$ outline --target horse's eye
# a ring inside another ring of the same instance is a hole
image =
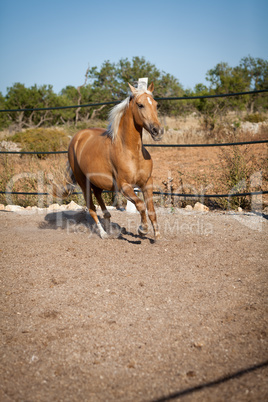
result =
[[[144,108],[144,105],[139,103],[137,104],[140,109]]]

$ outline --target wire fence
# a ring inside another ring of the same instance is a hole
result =
[[[169,196],[174,196],[184,198],[220,198],[235,197],[246,196],[259,195],[268,194],[268,191],[262,191],[239,193],[217,194],[193,194],[177,193],[161,191],[154,191],[153,193],[154,195]],[[18,192],[0,191],[0,194],[13,195],[34,195],[49,196],[50,194],[46,192]],[[73,192],[72,195],[78,195],[83,194],[82,192]],[[142,193],[142,191],[138,189],[135,189],[135,192]],[[111,193],[111,191],[107,191],[105,190],[102,192],[107,193]]]
[[[154,191],[153,194],[156,195],[171,196],[187,198],[222,198],[237,197],[252,196],[268,194],[268,191],[262,191],[238,193],[220,194],[190,194],[158,191]],[[268,140],[257,140],[255,141],[251,141],[222,143],[200,144],[143,144],[147,147],[179,148],[200,147],[212,147],[237,146],[255,144],[268,143]],[[180,100],[189,100],[210,98],[214,98],[238,96],[249,95],[268,92],[268,88],[263,90],[259,90],[235,93],[212,95],[194,96],[170,97],[154,98],[158,101],[171,100],[169,101]],[[118,104],[121,101],[110,101],[108,102],[91,103],[87,104],[54,107],[36,108],[14,109],[1,109],[0,112],[11,112],[34,111],[39,111],[65,109],[87,107]],[[0,154],[9,154],[32,155],[42,155],[63,154],[67,154],[69,151],[0,151]],[[0,194],[13,195],[41,195],[39,196],[50,195],[46,192],[18,192],[0,191]],[[76,192],[72,194],[82,194],[82,192]]]
[[[144,144],[145,147],[164,147],[162,148],[169,147],[181,148],[196,147],[214,147],[231,146],[246,145],[255,144],[268,143],[268,140],[258,140],[254,141],[236,142],[226,143],[222,143],[200,144]],[[62,154],[66,154],[69,152],[67,151],[0,151],[0,154],[11,154],[32,155],[43,155]]]

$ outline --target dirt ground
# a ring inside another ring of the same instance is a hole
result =
[[[222,178],[223,168],[221,163],[223,150],[215,147],[200,148],[148,148],[153,160],[154,167],[153,172],[154,186],[158,189],[163,189],[163,180],[167,181],[171,177],[174,192],[182,193],[181,180],[183,180],[183,184],[188,193],[191,188],[193,193],[202,193],[202,189],[207,186],[208,190],[206,192],[210,194],[216,193],[222,193],[226,192],[225,183]],[[261,162],[267,157],[267,148],[257,144],[243,149],[243,152],[254,155],[257,161],[259,161],[259,166],[255,165],[255,172],[265,168]],[[263,179],[262,186],[263,191],[267,189],[267,183]],[[250,191],[260,191],[252,187]],[[264,171],[263,176],[268,175]],[[268,200],[264,194],[264,199]],[[229,148],[227,152],[231,152]]]
[[[126,229],[119,239],[101,240],[92,229],[92,223],[85,211],[47,212],[29,215],[0,211],[1,257],[1,338],[0,401],[166,401],[171,400],[198,401],[263,401],[268,399],[267,306],[267,216],[213,212],[201,213],[179,209],[172,213],[167,209],[158,209],[158,216],[162,237],[156,244],[152,242],[152,232],[145,238],[137,237],[138,215],[112,210],[112,220]]]

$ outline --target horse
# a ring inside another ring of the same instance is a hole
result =
[[[145,236],[148,232],[148,225],[146,215],[146,206],[150,221],[153,227],[155,240],[159,239],[160,234],[153,202],[152,158],[144,146],[142,140],[143,128],[147,130],[155,141],[161,140],[164,131],[159,122],[157,114],[157,103],[153,98],[154,83],[151,83],[147,90],[140,90],[128,84],[131,92],[129,96],[110,111],[108,120],[109,124],[108,129],[92,128],[82,130],[76,133],[71,140],[68,150],[69,176],[65,190],[59,195],[64,196],[71,194],[77,184],[81,187],[89,213],[96,224],[101,238],[103,239],[108,237],[111,215],[107,209],[102,197],[102,190],[120,192],[136,206],[141,218],[141,223],[138,229],[139,236]],[[102,210],[104,218],[104,229],[98,218],[92,196],[93,192]],[[134,192],[135,187],[140,188],[144,196],[145,204]]]

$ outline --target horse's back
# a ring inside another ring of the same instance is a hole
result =
[[[77,132],[73,137],[70,143],[69,148],[70,150],[75,149],[76,153],[82,150],[87,142],[99,137],[105,133],[105,129],[93,128],[91,129],[84,129],[80,131]]]
[[[81,158],[83,154],[94,153],[98,152],[98,149],[102,149],[102,150],[110,144],[110,140],[104,129],[93,128],[91,129],[85,129],[80,131],[75,134],[70,143],[68,153],[70,159],[74,154],[76,158],[82,159]]]

